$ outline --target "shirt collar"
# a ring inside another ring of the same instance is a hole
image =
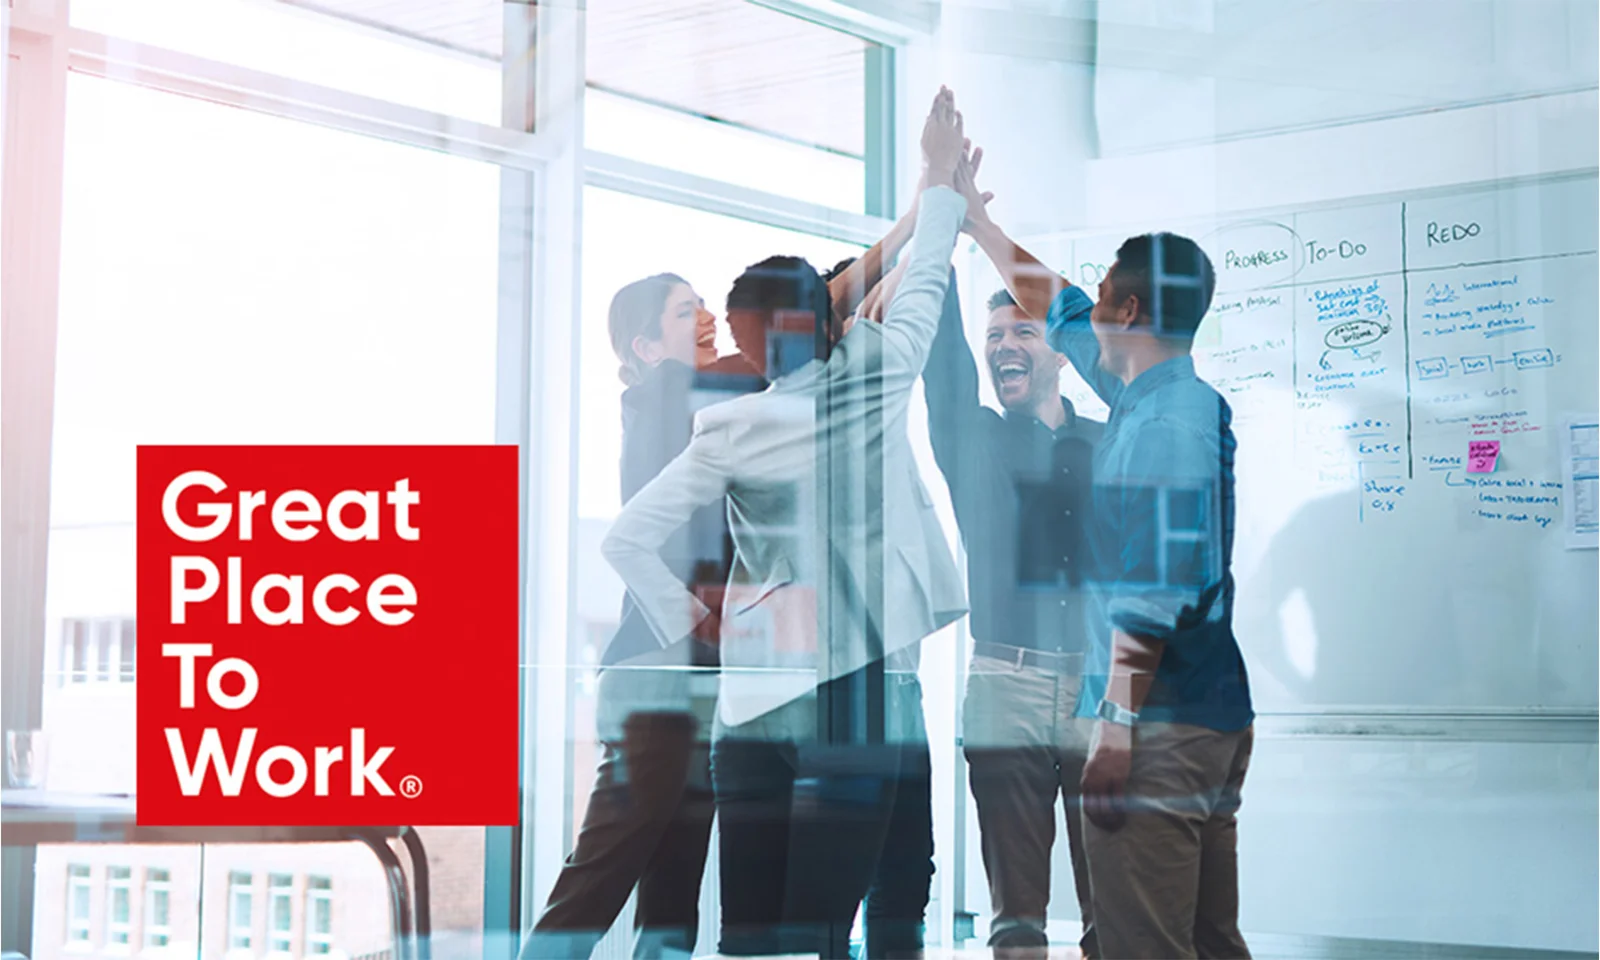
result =
[[[1074,427],[1076,422],[1076,415],[1074,407],[1064,395],[1061,399],[1064,410],[1065,418],[1061,426],[1051,432],[1055,433],[1064,432]],[[1031,414],[1025,415],[1015,415],[1009,410],[1002,409],[1002,415],[1011,424],[1037,424],[1041,426],[1045,426],[1041,420]]]
[[[1192,379],[1196,376],[1192,358],[1186,354],[1166,360],[1147,369],[1126,386],[1117,399],[1118,408],[1124,410],[1130,409],[1144,397],[1155,392],[1165,385],[1187,379]]]

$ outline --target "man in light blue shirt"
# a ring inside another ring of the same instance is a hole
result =
[[[1023,310],[1047,318],[1047,335],[1111,409],[1094,461],[1092,597],[1085,679],[1077,716],[1096,725],[1082,784],[1094,927],[1103,957],[1249,957],[1237,924],[1236,814],[1251,747],[1253,716],[1245,667],[1233,630],[1234,439],[1227,402],[1196,375],[1189,349],[1210,302],[1216,278],[1210,261],[1194,241],[1170,234],[1145,234],[1124,242],[1094,301],[1017,246],[987,217],[971,176],[975,164],[962,165],[957,185],[969,198],[967,230],[992,260]]]

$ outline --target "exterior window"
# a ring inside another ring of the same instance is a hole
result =
[[[158,948],[167,946],[171,940],[171,884],[169,871],[164,869],[151,869],[146,872],[145,899],[144,945],[148,948]]]
[[[63,625],[63,679],[66,684],[81,684],[88,682],[89,658],[89,623],[83,620],[66,620]]]
[[[131,941],[132,868],[123,866],[112,866],[107,869],[107,911],[106,942],[108,946],[126,947]]]
[[[292,895],[293,877],[285,874],[272,874],[269,878],[269,952],[286,954],[291,951],[292,907]]]
[[[307,885],[306,954],[311,955],[325,955],[332,952],[332,904],[331,879],[324,877],[309,877]]]
[[[136,619],[124,619],[119,622],[120,636],[117,680],[121,683],[132,683],[135,677]]]
[[[99,620],[94,623],[93,632],[95,654],[94,683],[111,683],[114,678],[113,665],[118,658],[119,638],[114,621]]]
[[[65,686],[96,684],[128,684],[135,680],[136,622],[132,617],[110,618],[70,618],[63,621],[60,661],[60,683]]]
[[[87,944],[90,939],[90,918],[91,902],[90,867],[86,865],[72,865],[68,867],[67,916],[67,943],[72,944]]]
[[[234,871],[229,874],[228,926],[229,934],[229,951],[249,952],[252,946],[253,885],[251,873]]]

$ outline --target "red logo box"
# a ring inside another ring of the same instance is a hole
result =
[[[518,808],[518,463],[516,447],[141,447],[138,451],[137,819],[147,825],[513,825]]]

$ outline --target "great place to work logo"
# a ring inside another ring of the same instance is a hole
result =
[[[137,820],[150,825],[508,825],[516,822],[518,799],[518,464],[516,447],[205,447],[141,446],[138,451]]]

